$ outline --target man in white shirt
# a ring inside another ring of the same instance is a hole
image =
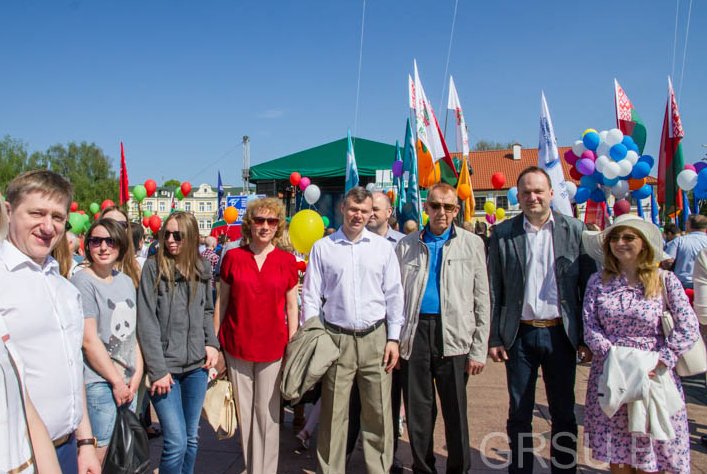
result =
[[[391,414],[391,372],[398,361],[398,342],[403,321],[403,299],[399,267],[391,244],[385,239],[367,230],[366,226],[372,213],[372,194],[359,186],[347,193],[341,206],[343,225],[337,232],[316,242],[311,251],[302,294],[304,319],[320,317],[341,353],[339,359],[329,369],[322,380],[321,415],[317,449],[318,471],[324,473],[345,473],[346,446],[349,402],[353,380],[357,379],[362,408],[361,424],[365,463],[368,473],[387,473],[391,468],[393,451],[393,430]]]
[[[83,334],[83,316],[79,293],[59,272],[58,263],[49,255],[63,237],[72,193],[71,184],[58,174],[45,170],[35,170],[20,175],[8,184],[5,203],[9,218],[7,241],[0,246],[0,288],[4,289],[0,303],[0,312],[25,366],[27,388],[56,448],[56,453],[64,473],[100,473],[101,467],[96,456],[95,443],[87,413],[83,380],[83,361],[81,349]]]

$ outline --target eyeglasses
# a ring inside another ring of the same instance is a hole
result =
[[[252,219],[253,223],[257,225],[262,225],[267,222],[268,226],[273,227],[277,226],[279,223],[280,219],[275,217],[271,217],[265,218],[267,217],[254,216]]]
[[[443,208],[445,212],[449,213],[453,212],[457,209],[457,205],[456,204],[446,203],[432,202],[428,201],[427,204],[431,209],[437,211]]]
[[[114,248],[116,244],[115,240],[111,237],[96,237],[92,236],[87,239],[88,246],[91,248],[99,248],[105,241],[106,246],[110,248]]]
[[[611,243],[615,243],[621,240],[626,241],[624,242],[630,243],[639,238],[637,235],[631,234],[614,234],[609,236],[609,240]]]
[[[170,236],[172,236],[175,242],[181,242],[182,240],[182,236],[180,232],[181,231],[169,231],[165,230],[164,233],[164,240],[166,241],[168,240]]]

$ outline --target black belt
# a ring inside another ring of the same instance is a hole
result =
[[[367,328],[363,329],[352,329],[344,328],[334,324],[324,321],[325,327],[331,332],[338,334],[342,334],[356,337],[360,337],[365,336],[371,333],[379,327],[385,322],[385,319],[380,319],[375,323]]]
[[[419,318],[419,319],[423,320],[428,319],[439,319],[441,315],[438,313],[420,313]]]

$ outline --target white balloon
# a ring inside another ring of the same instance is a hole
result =
[[[375,183],[371,183],[367,184],[365,189],[370,192],[374,192],[376,190],[376,186]]]
[[[595,162],[595,169],[602,173],[606,165],[610,163],[610,158],[605,155],[599,155]]]
[[[621,161],[626,161],[631,162],[632,166],[636,164],[639,158],[638,153],[633,150],[629,150],[624,160]]]
[[[597,156],[602,155],[609,156],[610,152],[609,154],[610,147],[606,142],[602,141],[598,146],[596,152]]]
[[[599,132],[599,137],[600,135],[601,142],[605,142],[608,134],[608,131],[606,130],[602,130],[604,131]]]
[[[581,157],[582,153],[586,151],[586,147],[584,145],[582,140],[576,140],[572,146],[572,150],[574,154],[578,157]]]
[[[610,146],[612,146],[622,142],[623,138],[623,133],[618,129],[614,128],[614,129],[609,130],[605,142]]]
[[[319,199],[321,195],[320,189],[317,185],[311,184],[304,190],[304,197],[308,204],[312,205],[316,203]]]
[[[683,190],[688,191],[692,190],[697,184],[697,174],[694,170],[687,169],[680,172],[677,176],[677,183],[679,187]]]
[[[609,163],[604,167],[604,171],[601,173],[608,179],[613,179],[619,176],[620,171],[619,164],[613,161]]]
[[[565,185],[568,195],[569,199],[572,200],[574,199],[577,189],[577,187],[573,182],[569,181],[565,181]]]
[[[629,185],[627,181],[621,180],[611,188],[611,193],[614,195],[616,199],[620,199],[624,198],[629,191]]]
[[[632,163],[625,159],[618,162],[620,168],[620,172],[619,176],[622,177],[626,176],[630,174],[633,168],[633,164],[630,164]]]

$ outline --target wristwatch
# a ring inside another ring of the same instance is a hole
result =
[[[95,437],[90,437],[92,438],[81,439],[77,440],[77,448],[88,445],[92,445],[95,449],[97,446],[97,438]]]

